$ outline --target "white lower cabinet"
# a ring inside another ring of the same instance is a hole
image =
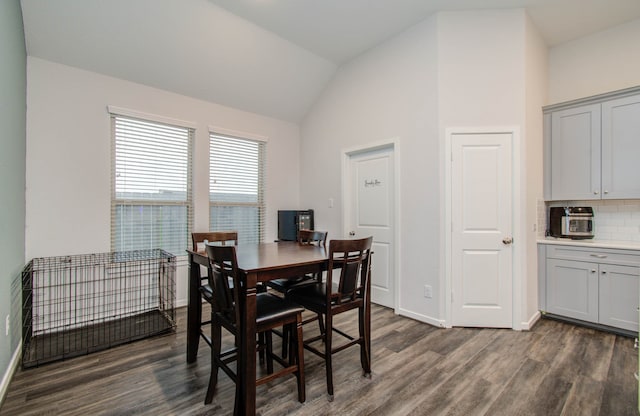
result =
[[[599,266],[599,317],[598,322],[602,324],[638,332],[639,274],[639,267],[634,267],[605,264]]]
[[[638,332],[638,306],[640,302],[640,252],[633,250],[593,249],[580,246],[561,246],[542,243],[539,247],[539,296],[540,310],[545,313],[634,332]]]
[[[546,312],[552,313],[572,318],[594,322],[598,322],[598,284],[597,265],[581,262],[556,259],[547,259],[547,286],[546,290],[547,304]]]

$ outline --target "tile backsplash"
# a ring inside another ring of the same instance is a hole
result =
[[[593,207],[594,213],[595,238],[599,240],[618,241],[629,241],[640,242],[640,200],[601,200],[599,201],[538,201],[537,211],[538,215],[538,238],[544,238],[547,227],[548,215],[548,207],[563,206],[589,206]]]

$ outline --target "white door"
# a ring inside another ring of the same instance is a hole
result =
[[[453,326],[488,327],[512,327],[512,134],[508,133],[493,133],[471,134],[452,134],[451,189],[451,219],[452,223],[451,248],[451,309]]]
[[[391,145],[383,148],[348,154],[345,200],[346,214],[346,228],[349,238],[361,238],[373,236],[372,248],[373,252],[371,286],[372,302],[389,307],[394,307],[395,282],[394,275],[394,149]]]

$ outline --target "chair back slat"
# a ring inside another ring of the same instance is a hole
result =
[[[368,280],[370,277],[370,256],[372,241],[372,237],[353,240],[331,240],[329,246],[329,261],[327,283],[327,287],[328,303],[332,300],[338,303],[355,300],[358,297],[364,297],[364,290],[368,284]],[[332,279],[333,271],[338,269],[340,270],[338,286],[338,292],[333,294]]]
[[[236,250],[235,246],[223,246],[207,245],[206,250],[209,261],[209,283],[214,294],[214,309],[225,316],[234,323],[239,322],[239,310],[234,306],[238,304],[239,290],[240,284],[237,266]]]
[[[198,251],[198,245],[204,245],[204,241],[208,241],[210,243],[215,243],[219,245],[225,245],[229,244],[238,245],[238,235],[237,231],[212,231],[210,232],[194,232],[191,234],[192,238],[192,248],[194,251]]]
[[[315,245],[317,246],[326,247],[326,241],[328,232],[324,231],[320,231],[304,229],[298,230],[298,243],[305,245]]]

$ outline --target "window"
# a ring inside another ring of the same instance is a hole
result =
[[[175,255],[184,255],[189,243],[192,218],[191,175],[191,152],[194,130],[190,128],[144,120],[138,118],[112,114],[113,158],[111,219],[111,248],[115,251],[161,248]]]
[[[209,183],[210,209],[210,231],[237,230],[239,243],[257,243],[262,241],[264,230],[264,176],[265,142],[217,134],[212,132],[210,136],[210,179]]]

